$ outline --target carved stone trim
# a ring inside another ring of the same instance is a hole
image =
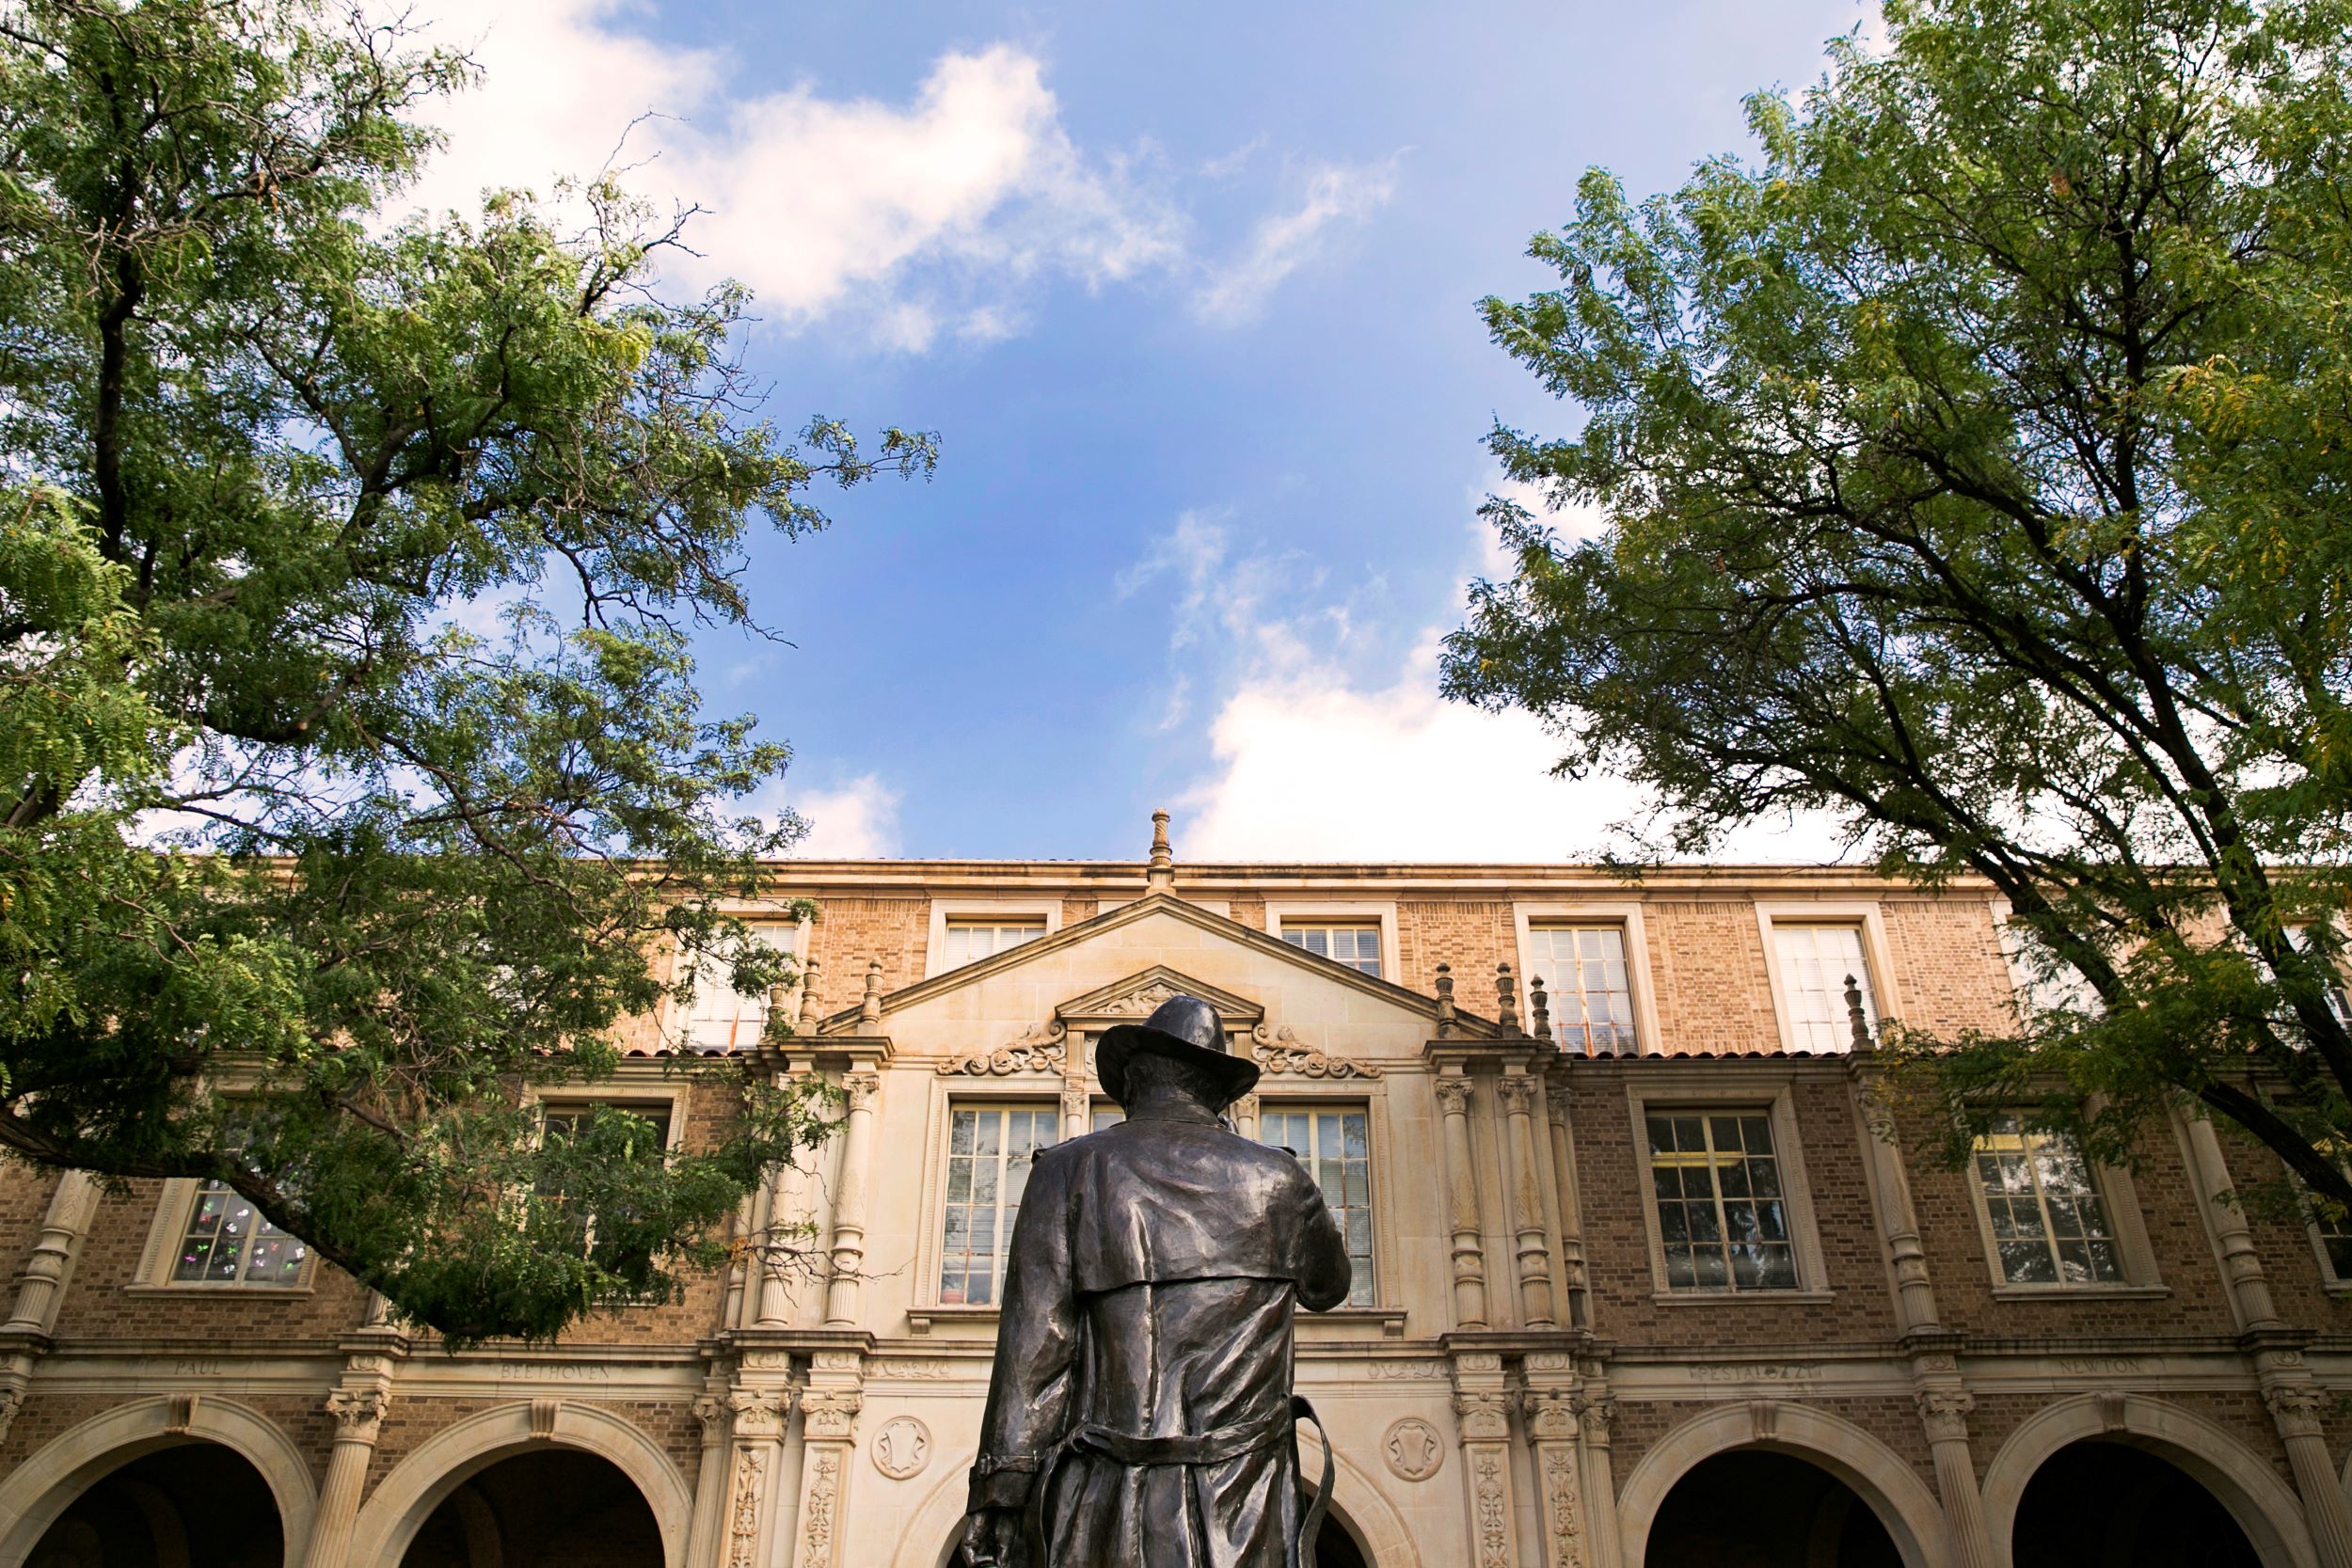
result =
[[[1020,1036],[992,1051],[964,1052],[939,1065],[935,1071],[942,1076],[1006,1076],[1021,1072],[1061,1073],[1065,1070],[1067,1025],[1057,1021],[1029,1025]]]
[[[1442,1467],[1445,1447],[1435,1429],[1419,1418],[1407,1417],[1392,1422],[1383,1437],[1381,1450],[1390,1470],[1405,1481],[1427,1481]]]
[[[183,1435],[189,1432],[201,1396],[193,1392],[181,1392],[168,1396],[166,1429],[168,1433]]]
[[[832,1568],[841,1466],[839,1451],[829,1449],[815,1452],[809,1460],[807,1483],[802,1502],[803,1533],[800,1560],[801,1568]]]
[[[531,1401],[529,1406],[530,1438],[539,1441],[551,1441],[562,1402],[553,1398],[538,1398]]]
[[[376,1441],[383,1418],[389,1402],[389,1396],[385,1390],[376,1388],[337,1389],[327,1396],[325,1408],[337,1424],[338,1441],[346,1438],[372,1445]]]
[[[883,1424],[876,1433],[868,1449],[875,1467],[884,1476],[893,1480],[906,1480],[920,1474],[928,1465],[932,1440],[927,1425],[912,1416],[898,1416]]]
[[[1481,1444],[1469,1458],[1473,1482],[1473,1509],[1479,1568],[1513,1568],[1510,1548],[1504,1455],[1500,1444]]]
[[[746,1446],[738,1451],[734,1486],[729,1513],[728,1568],[752,1568],[755,1558],[761,1502],[765,1487],[768,1451],[763,1446]]]
[[[1288,1025],[1271,1026],[1261,1022],[1250,1032],[1252,1056],[1267,1074],[1290,1074],[1312,1078],[1378,1080],[1383,1074],[1379,1067],[1301,1044]]]
[[[854,1390],[819,1390],[806,1393],[802,1400],[805,1435],[812,1441],[849,1441],[854,1436],[855,1418],[862,1407],[862,1395]]]
[[[1550,1568],[1582,1568],[1581,1498],[1574,1449],[1564,1443],[1546,1443],[1538,1449],[1538,1481],[1543,1493],[1543,1508],[1549,1540]]]

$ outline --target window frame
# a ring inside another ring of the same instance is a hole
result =
[[[980,1304],[942,1301],[942,1278],[946,1264],[946,1184],[951,1153],[954,1112],[963,1109],[1043,1111],[1050,1116],[1057,1146],[1065,1141],[1059,1091],[1046,1092],[1042,1081],[1007,1085],[993,1092],[987,1086],[958,1085],[952,1093],[942,1091],[934,1101],[934,1132],[929,1143],[921,1234],[917,1251],[917,1267],[922,1270],[909,1312],[919,1321],[937,1316],[995,1316],[1002,1307],[1002,1275],[995,1279],[997,1300]],[[1008,1244],[999,1260],[1009,1259],[1009,1231],[1001,1239]],[[920,1321],[915,1332],[927,1331]]]
[[[1648,1253],[1654,1303],[1667,1306],[1816,1304],[1834,1300],[1794,1109],[1792,1077],[1783,1076],[1760,1082],[1752,1061],[1736,1068],[1677,1067],[1672,1083],[1654,1085],[1629,1082],[1627,1092],[1638,1187]],[[1652,1115],[1760,1115],[1768,1119],[1780,1169],[1797,1284],[1793,1289],[1679,1288],[1670,1285],[1646,1123]]]
[[[1971,1161],[1962,1175],[1977,1225],[1981,1254],[1993,1297],[2006,1301],[2029,1300],[2159,1297],[2171,1293],[2161,1280],[2145,1227],[2144,1216],[2131,1174],[2126,1168],[2106,1165],[2084,1154],[2083,1159],[2109,1221],[2123,1276],[2120,1281],[2013,1283],[2009,1280],[2001,1261],[1985,1193],[1975,1167],[1972,1137]],[[1990,1107],[2024,1117],[2030,1114],[2025,1107]]]
[[[1518,974],[1522,981],[1522,1018],[1532,1010],[1524,986],[1541,974],[1533,953],[1535,927],[1619,927],[1624,944],[1635,1034],[1633,1056],[1662,1053],[1662,1034],[1659,1024],[1643,905],[1637,902],[1560,901],[1514,905]],[[1548,993],[1558,994],[1552,976],[1545,975]]]
[[[1381,974],[1363,977],[1392,985],[1402,985],[1399,955],[1397,909],[1394,902],[1302,897],[1267,898],[1265,902],[1266,933],[1279,942],[1287,926],[1346,925],[1377,926]],[[1343,964],[1358,974],[1363,973]]]
[[[946,961],[946,934],[950,920],[1041,920],[1042,927],[1032,942],[1054,935],[1061,927],[1062,903],[1058,896],[1003,899],[969,898],[935,898],[930,900],[925,958],[925,979],[970,966],[966,964],[950,965]]]
[[[787,928],[791,932],[788,951],[794,959],[795,974],[781,1005],[795,1009],[802,995],[802,976],[808,955],[812,922],[806,918],[785,918],[790,911],[764,909],[734,909],[727,912],[752,926],[774,926]],[[662,1042],[683,1052],[699,1054],[705,1048],[691,1044],[689,1033],[694,1022],[688,1007],[672,997],[666,1002]],[[760,1032],[748,1043],[732,1044],[721,1053],[730,1055],[744,1054],[756,1049],[764,1035],[768,1010],[774,1003],[738,995],[737,1028],[740,1030],[742,1006],[755,1001],[761,1011]],[[673,980],[675,976],[675,965],[685,958],[684,953],[673,951]]]
[[[1780,927],[1831,926],[1859,928],[1868,987],[1872,1025],[1903,1015],[1894,978],[1894,967],[1879,901],[1757,901],[1756,911],[1781,1050],[1786,1053],[1804,1051],[1816,1055],[1844,1055],[1846,1049],[1824,1053],[1796,1044],[1790,1005],[1777,935]]]
[[[1266,1115],[1362,1114],[1365,1126],[1367,1212],[1371,1243],[1369,1300],[1342,1302],[1338,1310],[1361,1312],[1379,1311],[1392,1299],[1387,1284],[1387,1260],[1392,1249],[1383,1228],[1382,1150],[1373,1100],[1327,1097],[1261,1097],[1248,1136],[1264,1148],[1287,1148],[1265,1141],[1264,1125]]]
[[[262,1299],[301,1298],[314,1292],[320,1260],[316,1250],[305,1243],[306,1255],[294,1283],[276,1285],[251,1283],[246,1280],[181,1280],[173,1277],[175,1261],[207,1181],[194,1178],[174,1178],[164,1180],[137,1272],[125,1291],[137,1294],[187,1292],[231,1293]]]
[[[608,1085],[619,1092],[532,1094],[529,1104],[538,1121],[534,1138],[545,1139],[548,1115],[577,1114],[602,1105],[644,1115],[657,1108],[664,1120],[665,1133],[662,1148],[665,1154],[676,1154],[683,1147],[686,1092],[682,1086],[666,1088],[653,1087],[639,1091]],[[593,1248],[595,1216],[591,1212],[582,1243]]]

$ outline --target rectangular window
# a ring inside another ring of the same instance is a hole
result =
[[[267,1219],[249,1201],[222,1182],[207,1180],[199,1187],[171,1275],[173,1282],[280,1288],[300,1286],[308,1250],[303,1243]]]
[[[1773,928],[1790,1034],[1787,1045],[1789,1050],[1834,1053],[1849,1052],[1853,1037],[1845,992],[1848,976],[1851,976],[1858,990],[1866,1023],[1876,1026],[1875,1001],[1859,926],[1774,923]]]
[[[2328,985],[2327,996],[2329,1008],[2340,1022],[2352,1025],[2352,997],[2348,997],[2344,987],[2338,978]],[[2309,927],[2304,926],[2287,926],[2284,932],[2296,948],[2308,953],[2314,953]]]
[[[1751,1291],[1796,1289],[1798,1280],[1781,1168],[1773,1147],[1768,1112],[1679,1112],[1650,1114],[1645,1120],[1668,1289]]]
[[[1556,1038],[1564,1049],[1581,1055],[1633,1053],[1636,1049],[1631,990],[1621,926],[1534,926],[1530,930],[1532,977],[1546,980]]]
[[[1372,1219],[1366,1113],[1359,1109],[1266,1110],[1260,1111],[1259,1141],[1286,1149],[1297,1158],[1316,1182],[1345,1240],[1352,1268],[1349,1306],[1374,1305]]]
[[[2089,1165],[2073,1140],[2062,1133],[2027,1129],[2016,1115],[1996,1117],[1976,1139],[1974,1164],[2003,1278],[2010,1285],[2077,1285],[2123,1282],[2121,1251]]]
[[[642,1140],[631,1147],[635,1159],[655,1162],[664,1159],[670,1139],[672,1107],[668,1102],[614,1105],[612,1109],[623,1110],[651,1125]],[[542,1107],[542,1142],[569,1139],[596,1107],[586,1104]],[[586,1252],[596,1246],[596,1213],[581,1208],[570,1216],[580,1236],[581,1251]],[[544,1182],[537,1190],[540,1196],[563,1200],[562,1190]]]
[[[2339,1284],[2352,1284],[2352,1218],[2338,1219],[2326,1217],[2315,1207],[2312,1212],[2312,1222],[2334,1281]]]
[[[733,989],[727,965],[707,955],[697,960],[693,1001],[684,1025],[684,1043],[690,1050],[724,1052],[756,1049],[764,1032],[770,1004],[766,994],[745,996]],[[748,927],[755,940],[780,953],[796,952],[798,925],[780,922],[754,922]]]
[[[1034,1152],[1057,1142],[1059,1113],[1056,1105],[952,1105],[939,1299],[942,1305],[996,1305],[1007,1254]]]
[[[1321,922],[1295,925],[1285,920],[1280,939],[1292,945],[1344,964],[1375,977],[1381,976],[1381,927],[1378,922],[1344,923]]]
[[[1046,929],[1043,917],[949,917],[946,925],[946,968],[959,967],[1041,937]]]
[[[1101,1132],[1124,1122],[1126,1115],[1123,1109],[1114,1105],[1098,1105],[1091,1108],[1089,1132]]]

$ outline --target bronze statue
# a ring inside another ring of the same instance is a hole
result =
[[[1215,1009],[1186,995],[1163,1004],[1144,1024],[1113,1027],[1097,1043],[1097,1069],[1128,1118],[1108,1130],[1037,1151],[1011,1240],[995,1357],[971,1489],[962,1560],[982,1568],[1313,1568],[1313,1543],[1333,1479],[1327,1437],[1322,1482],[1309,1505],[1300,1489],[1295,1421],[1314,1415],[1292,1391],[1294,1304],[1325,1311],[1347,1299],[1351,1270],[1343,1240],[1314,1182],[1294,1157],[1234,1133],[1218,1115],[1257,1082],[1257,1064],[1228,1053]]]

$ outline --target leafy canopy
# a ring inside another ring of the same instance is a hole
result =
[[[2255,1134],[2326,1199],[2352,1204],[2352,1048],[2335,976],[2352,817],[2352,8],[2324,0],[1889,0],[1886,50],[1835,40],[1827,76],[1797,103],[1768,93],[1748,102],[1761,161],[1708,160],[1679,189],[1636,203],[1602,170],[1583,177],[1573,222],[1533,242],[1558,287],[1482,307],[1494,340],[1582,416],[1571,436],[1497,428],[1489,442],[1512,477],[1605,514],[1605,532],[1579,544],[1504,499],[1487,507],[1515,557],[1511,581],[1481,585],[1444,665],[1453,696],[1534,710],[1565,738],[1564,768],[1623,768],[1658,792],[1657,847],[1701,852],[1729,827],[1792,809],[1834,811],[1891,877],[1988,879],[2052,988],[1998,1037],[1910,1038],[1947,1112],[2024,1100],[2115,1155],[2147,1117],[2184,1092]]]
[[[619,1022],[690,993],[698,972],[755,995],[790,974],[723,907],[764,891],[758,864],[798,833],[735,808],[787,763],[747,718],[706,719],[687,642],[698,624],[755,627],[739,581],[755,527],[795,537],[824,526],[808,486],[929,471],[930,439],[893,428],[868,455],[840,423],[817,419],[795,441],[764,423],[730,345],[747,302],[732,286],[678,302],[658,292],[656,267],[679,236],[605,180],[566,190],[557,207],[504,193],[471,216],[382,218],[430,148],[416,104],[465,84],[469,64],[314,0],[19,0],[0,12],[0,1148],[50,1166],[225,1181],[412,1317],[454,1337],[551,1336],[586,1310],[662,1292],[720,1254],[722,1225],[766,1169],[825,1129],[826,1101],[723,1062],[696,1069],[739,1086],[739,1113],[716,1147],[678,1156],[649,1147],[644,1119],[612,1112],[541,1139],[532,1094],[610,1076]]]

